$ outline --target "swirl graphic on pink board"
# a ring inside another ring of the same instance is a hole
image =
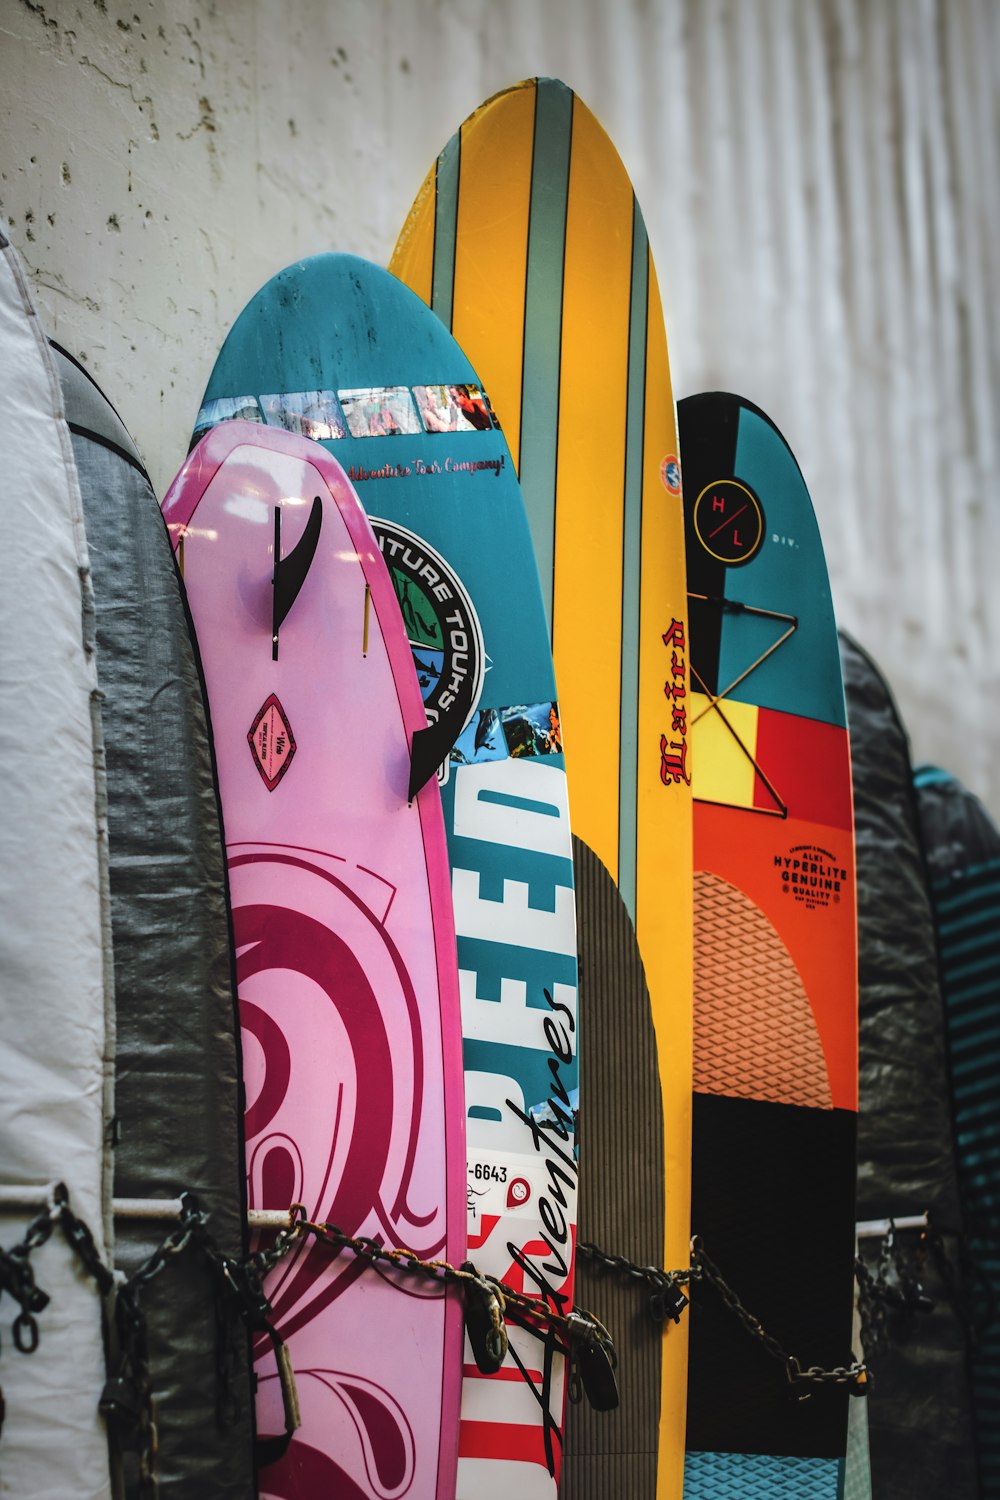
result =
[[[435,1257],[446,1247],[441,1207],[420,1202],[413,1167],[420,1148],[425,1086],[424,1037],[413,982],[385,925],[348,883],[349,865],[294,849],[268,848],[231,854],[230,869],[247,1095],[248,1200],[251,1207],[279,1208],[301,1200],[312,1217]],[[290,1345],[300,1392],[323,1429],[344,1428],[334,1457],[295,1437],[283,1459],[265,1472],[266,1492],[274,1496],[307,1494],[314,1479],[337,1485],[336,1493],[396,1500],[409,1490],[416,1462],[411,1424],[388,1386],[361,1374],[312,1364],[318,1352],[340,1350],[343,1318],[332,1324],[322,1316],[351,1288],[370,1305],[371,1269],[357,1259],[307,1240],[274,1271],[267,1288],[274,1325]],[[390,1296],[441,1297],[437,1286],[398,1280]],[[271,1349],[267,1336],[258,1336],[254,1350],[262,1375],[269,1367]],[[276,888],[291,905],[260,899]],[[312,1327],[320,1337],[303,1350],[302,1339]],[[306,1116],[300,1105],[304,1096],[313,1102]],[[363,1470],[367,1487],[354,1489]]]
[[[355,1234],[363,1230],[394,1244],[405,1243],[424,1257],[440,1254],[444,1244],[444,1219],[434,1205],[409,1204],[414,1162],[419,1142],[424,1084],[423,1041],[413,984],[385,927],[343,880],[292,850],[237,854],[230,862],[241,1013],[246,1055],[259,1054],[256,1091],[248,1095],[246,1121],[250,1207],[279,1208],[303,1200],[310,1215]],[[276,1327],[286,1339],[332,1301],[356,1278],[359,1263],[346,1255],[332,1261],[329,1250],[309,1241],[284,1264],[268,1288]],[[315,908],[324,898],[349,903],[367,920],[369,946],[383,951],[397,980],[396,993],[385,1011],[354,945],[310,914],[283,905],[247,903],[247,887],[273,887],[277,878],[283,892],[310,887],[304,902]],[[294,1095],[307,1089],[323,1104],[312,1110],[306,1139]],[[248,998],[259,986],[267,989],[269,1010]],[[280,1127],[281,1115],[294,1110],[296,1135]],[[364,1080],[364,1118],[358,1112],[359,1080]],[[324,1073],[318,1092],[311,1082],[319,1065]]]

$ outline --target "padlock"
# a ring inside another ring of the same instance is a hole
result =
[[[595,1321],[574,1312],[569,1315],[571,1351],[584,1391],[591,1406],[597,1411],[609,1411],[618,1408],[620,1400],[616,1376],[617,1357],[610,1337]]]
[[[496,1374],[502,1366],[507,1350],[507,1335],[502,1319],[497,1319],[494,1308],[498,1306],[497,1296],[488,1283],[480,1278],[471,1263],[466,1263],[461,1267],[471,1278],[462,1282],[465,1311],[465,1325],[477,1367],[485,1375]]]
[[[650,1315],[654,1322],[661,1323],[668,1317],[675,1323],[679,1323],[681,1315],[690,1302],[678,1283],[666,1277],[649,1299],[649,1307]]]

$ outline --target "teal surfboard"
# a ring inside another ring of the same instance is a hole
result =
[[[268,282],[237,319],[219,355],[198,414],[196,436],[232,416],[284,427],[318,440],[342,463],[373,521],[406,620],[428,716],[428,731],[415,742],[412,787],[439,773],[449,845],[462,998],[468,1154],[469,1255],[480,1268],[561,1310],[571,1306],[577,1173],[576,939],[572,858],[559,713],[546,621],[524,508],[506,442],[470,362],[436,316],[395,277],[355,257],[323,255],[292,265]],[[530,1475],[531,1495],[556,1495],[565,1387],[564,1359],[531,1335],[514,1328],[511,1354],[496,1376],[483,1376],[466,1348],[457,1492],[468,1500],[506,1499],[515,1475]]]

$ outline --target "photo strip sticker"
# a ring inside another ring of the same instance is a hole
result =
[[[422,427],[407,387],[378,387],[341,390],[337,393],[351,436],[360,437],[412,434],[422,432]]]
[[[501,710],[501,722],[504,736],[510,756],[516,758],[558,753],[562,751],[561,727],[557,702],[547,702],[533,705],[515,705]]]
[[[554,754],[562,751],[561,727],[558,704],[552,701],[539,704],[480,709],[458,739],[451,753],[454,764],[468,765],[508,758],[521,758]]]
[[[451,752],[451,761],[458,765],[468,765],[491,761],[507,759],[508,750],[502,731],[499,711],[495,708],[480,709],[460,736]]]
[[[347,437],[347,428],[334,392],[330,390],[262,395],[260,401],[267,423],[315,440],[333,440]]]
[[[484,393],[476,386],[460,384],[414,386],[413,391],[425,430],[429,432],[458,432],[476,430],[490,430],[496,425]]]
[[[216,398],[205,403],[198,412],[191,444],[192,448],[208,430],[220,423],[229,420],[242,420],[262,424],[264,419],[256,397],[252,395]]]

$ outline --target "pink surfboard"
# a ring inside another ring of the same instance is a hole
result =
[[[408,806],[410,744],[427,721],[396,597],[365,514],[340,465],[318,445],[286,432],[234,421],[214,429],[195,448],[162,504],[184,580],[206,680],[226,837],[243,1036],[249,1205],[276,1210],[301,1200],[311,1217],[457,1264],[465,1257],[465,1155],[459,999],[447,856],[438,788],[432,780]],[[443,1500],[454,1495],[462,1355],[461,1305],[429,1281],[379,1270],[307,1240],[264,1283],[296,1373],[303,1422],[284,1457],[260,1471],[261,1494],[279,1499]],[[256,1347],[258,1432],[264,1437],[284,1431],[280,1388],[270,1344],[263,1338]]]

